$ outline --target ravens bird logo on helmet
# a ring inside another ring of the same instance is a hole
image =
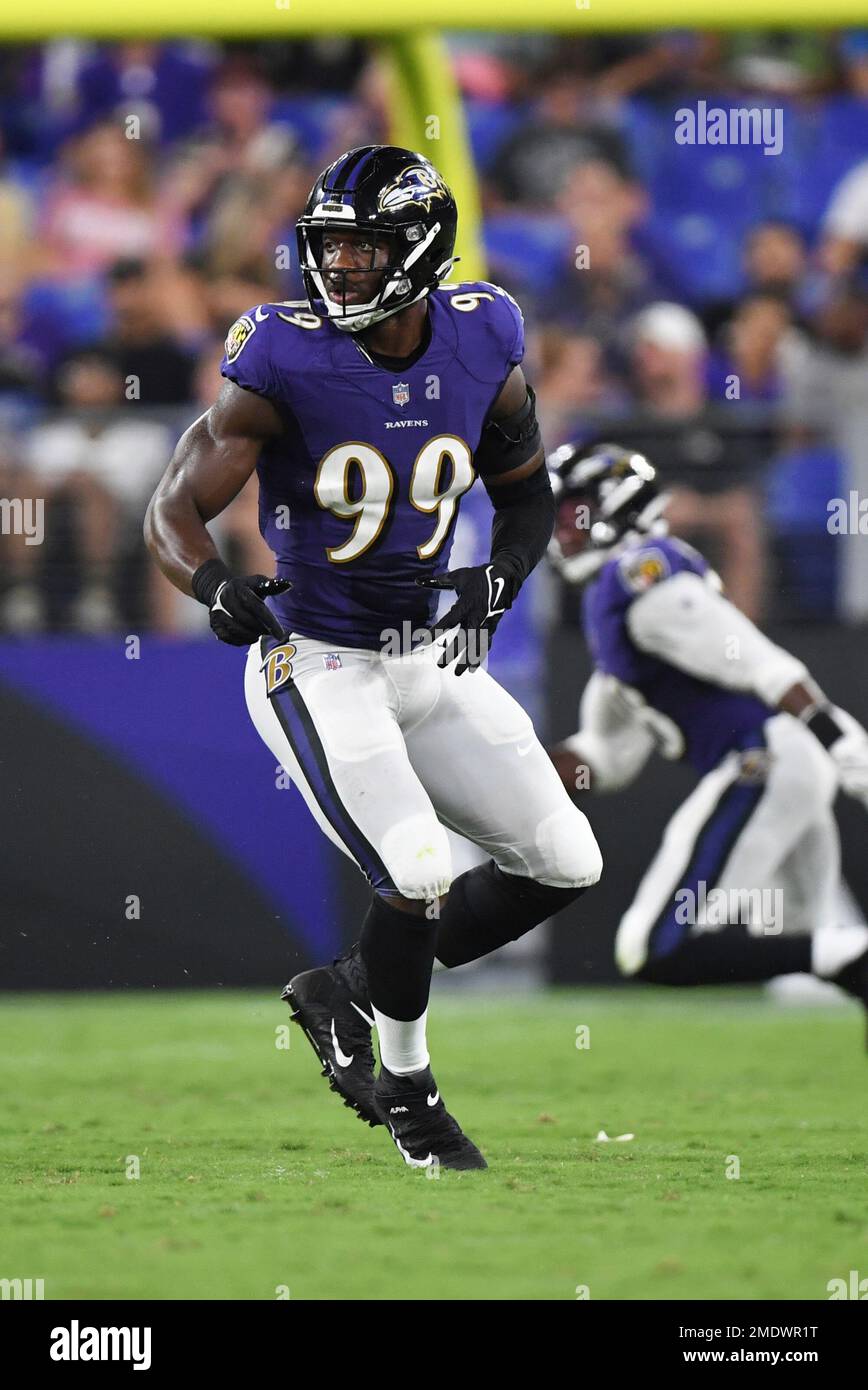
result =
[[[437,172],[432,166],[413,165],[404,169],[397,178],[381,190],[378,200],[378,210],[382,212],[398,210],[412,204],[429,211],[434,201],[449,198],[449,191]]]

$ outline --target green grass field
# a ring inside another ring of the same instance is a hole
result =
[[[293,1025],[289,1051],[276,1048],[277,1028],[289,1019],[281,1002],[250,993],[5,998],[0,1020],[4,1075],[0,1139],[0,1277],[45,1278],[45,1298],[273,1299],[283,1285],[293,1299],[566,1299],[586,1284],[592,1299],[827,1298],[826,1282],[856,1269],[868,1275],[868,1067],[857,1008],[780,1009],[751,992],[667,993],[637,990],[496,998],[439,993],[432,1011],[431,1040],[437,1080],[451,1108],[488,1157],[489,1172],[428,1176],[405,1168],[384,1131],[365,1128],[324,1086],[312,1051]],[[630,1142],[595,1143],[599,1131],[635,1134]],[[576,1028],[590,1029],[590,1048],[576,1049]],[[139,1158],[140,1178],[126,1177],[129,1155]]]

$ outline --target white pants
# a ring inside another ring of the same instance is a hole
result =
[[[837,902],[840,874],[840,845],[833,809],[837,786],[833,765],[813,734],[791,715],[779,714],[766,721],[767,768],[761,754],[732,752],[702,780],[669,821],[660,847],[617,930],[616,959],[623,974],[634,974],[650,959],[668,954],[688,932],[707,931],[740,920],[753,932],[812,932],[821,927],[837,925]],[[692,893],[696,912],[690,921],[691,898]]]
[[[599,848],[585,816],[573,805],[521,706],[482,669],[459,676],[436,667],[434,646],[400,658],[294,636],[283,647],[268,637],[249,649],[244,687],[249,711],[259,735],[294,782],[324,833],[358,864],[378,892],[428,900],[448,892],[453,873],[445,825],[477,844],[505,871],[554,886],[575,887],[596,883],[603,867]]]

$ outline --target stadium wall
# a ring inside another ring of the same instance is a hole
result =
[[[124,642],[69,639],[0,644],[0,750],[4,779],[2,821],[5,921],[0,943],[0,986],[9,988],[132,987],[274,983],[286,970],[335,951],[339,944],[342,856],[329,852],[309,815],[284,813],[290,791],[264,751],[245,713],[242,687],[243,653],[234,662],[217,644],[143,639],[133,660]]]

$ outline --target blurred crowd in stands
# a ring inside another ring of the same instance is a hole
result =
[[[614,438],[647,452],[672,483],[669,517],[675,531],[712,552],[732,596],[753,616],[868,619],[866,538],[829,535],[827,501],[868,491],[868,32],[723,35],[680,32],[610,37],[462,35],[449,40],[482,184],[488,275],[518,297],[529,325],[527,373],[536,388],[546,443]],[[349,146],[389,138],[387,69],[378,50],[348,39],[276,44],[58,42],[0,49],[0,498],[45,498],[45,543],[0,535],[0,631],[154,629],[171,632],[186,622],[184,606],[144,559],[141,513],[181,431],[215,398],[225,329],[256,302],[301,297],[293,227],[318,169]],[[674,138],[676,110],[702,101],[709,106],[772,107],[783,112],[783,149],[771,156],[759,145],[679,145]],[[256,528],[255,488],[250,486],[217,524],[221,548],[239,568],[271,569]],[[437,163],[437,141],[423,152]]]

